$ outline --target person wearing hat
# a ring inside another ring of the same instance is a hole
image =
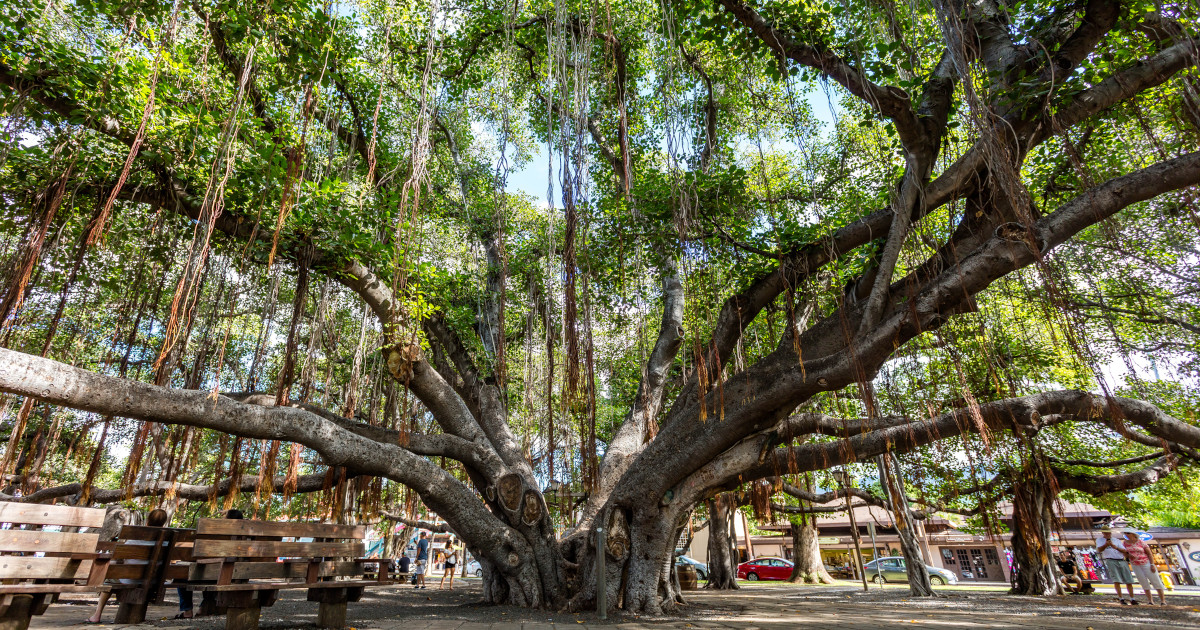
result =
[[[1102,557],[1107,575],[1112,580],[1118,599],[1122,605],[1136,605],[1139,603],[1134,598],[1133,579],[1127,559],[1128,555],[1125,549],[1120,536],[1120,530],[1105,526],[1101,531],[1101,536],[1096,539],[1096,546]],[[1130,600],[1123,599],[1121,584],[1127,585]]]
[[[1151,560],[1150,549],[1140,538],[1137,532],[1125,531],[1124,545],[1133,573],[1142,587],[1147,597],[1147,603],[1153,606],[1154,600],[1151,591],[1151,585],[1158,592],[1160,604],[1165,605],[1165,587]]]

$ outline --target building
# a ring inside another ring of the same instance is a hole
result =
[[[745,515],[741,510],[737,510],[734,522],[733,542],[739,563],[757,557],[770,554],[757,549],[751,540],[749,523]],[[705,564],[709,563],[708,554],[708,543],[710,531],[707,526],[695,532],[687,555]]]
[[[956,522],[938,514],[917,522],[918,539],[927,564],[953,571],[962,581],[1007,582],[1011,579],[1010,533],[980,534],[959,530]],[[1125,518],[1083,503],[1060,503],[1056,511],[1059,515],[1050,537],[1055,551],[1069,549],[1075,553],[1082,570],[1092,573],[1096,579],[1104,578],[1101,564],[1095,556],[1095,540],[1102,526],[1111,523],[1124,526]],[[1180,528],[1152,527],[1142,534],[1153,550],[1156,564],[1178,584],[1195,584],[1200,575],[1200,531]],[[856,507],[854,513],[860,536],[863,562],[869,562],[876,557],[900,555],[899,538],[889,511],[873,506]],[[849,517],[844,513],[818,518],[819,540],[822,558],[829,567],[852,573],[854,545]],[[757,556],[792,557],[790,522],[760,525],[759,531],[778,531],[772,535],[751,535],[746,545]],[[1011,524],[1011,504],[1002,504],[1000,519],[1006,531]],[[874,545],[870,533],[874,528]]]

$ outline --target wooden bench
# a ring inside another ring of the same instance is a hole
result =
[[[370,558],[362,560],[366,566],[363,575],[366,580],[377,580],[379,575],[379,570],[381,566],[390,576],[391,583],[404,583],[411,575],[411,570],[405,571],[400,571],[398,565],[398,561],[391,559]]]
[[[109,589],[103,582],[108,559],[96,553],[100,533],[80,533],[73,531],[45,531],[44,526],[56,526],[63,528],[100,528],[104,522],[106,510],[53,505],[25,504],[4,502],[0,506],[0,548],[0,630],[26,630],[33,615],[40,615],[63,593],[101,593]],[[77,585],[77,579],[85,582]]]
[[[199,519],[192,554],[194,560],[187,583],[180,586],[189,590],[215,596],[215,605],[226,610],[226,630],[252,630],[257,629],[262,607],[273,605],[280,589],[308,589],[307,599],[319,603],[318,626],[325,628],[344,628],[346,621],[347,603],[359,601],[365,587],[392,584],[388,564],[377,559],[363,558],[365,527],[314,523],[281,523],[247,520]],[[374,579],[364,579],[367,568],[375,564]],[[313,540],[309,542],[284,541],[284,538]]]
[[[192,548],[195,530],[141,526],[124,526],[119,533],[118,540],[111,545],[111,560],[105,578],[120,581],[110,586],[119,603],[115,619],[116,624],[140,623],[144,620],[149,604],[162,604],[168,580],[187,580],[192,562]]]

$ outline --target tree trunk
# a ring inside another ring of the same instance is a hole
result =
[[[734,550],[735,534],[733,519],[737,509],[732,509],[725,498],[720,495],[708,502],[710,520],[708,546],[708,565],[709,571],[707,588],[720,590],[739,589],[736,581],[737,565],[737,558]]]
[[[1044,596],[1059,593],[1059,585],[1051,565],[1049,538],[1052,517],[1051,508],[1053,501],[1052,487],[1053,479],[1049,477],[1037,461],[1031,462],[1024,472],[1023,478],[1013,484],[1013,507],[1012,536],[1013,564],[1010,593],[1023,595]]]
[[[814,516],[809,515],[804,515],[792,521],[791,526],[794,565],[792,575],[788,578],[788,582],[811,584],[833,584],[834,580],[825,568],[821,556],[818,542],[819,530],[816,525]]]
[[[905,492],[902,475],[898,471],[895,460],[890,454],[885,452],[878,459],[882,482],[888,498],[900,543],[901,551],[906,563],[908,580],[911,594],[918,597],[930,597],[934,595],[925,560],[916,539],[915,527]]]

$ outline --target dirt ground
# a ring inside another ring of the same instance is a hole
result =
[[[723,628],[743,630],[787,628],[803,625],[806,630],[826,628],[837,630],[889,627],[1000,628],[1076,628],[1080,630],[1113,630],[1124,628],[1200,627],[1200,592],[1176,592],[1168,596],[1168,606],[1120,606],[1109,592],[1095,595],[1042,598],[1015,597],[996,591],[969,589],[945,590],[935,599],[910,598],[904,589],[873,590],[868,593],[847,584],[825,587],[810,587],[778,584],[757,584],[732,592],[696,591],[688,595],[689,602],[680,614],[658,619],[617,614],[602,622],[593,614],[564,614],[480,604],[479,582],[469,579],[453,591],[395,586],[368,590],[361,601],[349,607],[349,626],[361,630],[540,630],[616,625],[624,629],[657,628]],[[304,590],[283,591],[275,606],[263,609],[261,627],[265,629],[315,628],[317,604],[306,601]],[[176,613],[172,591],[167,605],[152,607],[146,624],[122,627],[134,630],[195,628],[205,630],[224,629],[223,616],[180,621],[169,619]],[[53,605],[44,616],[35,618],[31,628],[81,628],[95,601],[81,598]],[[110,626],[116,607],[111,605],[104,613],[105,626]]]

